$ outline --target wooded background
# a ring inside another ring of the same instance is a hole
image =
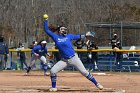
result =
[[[74,33],[78,34],[79,33],[83,34],[88,31],[87,26],[86,28],[85,23],[104,22],[112,23],[125,22],[125,23],[129,22],[140,22],[140,1],[138,0],[0,0],[0,34],[4,35],[5,39],[9,46],[14,47],[16,47],[19,42],[22,42],[28,45],[34,40],[47,39],[48,43],[53,41],[44,33],[43,22],[42,16],[46,13],[49,15],[49,23],[57,26],[63,24],[67,26],[69,30],[70,33]],[[123,45],[126,46],[136,45],[139,46],[140,44],[140,30],[138,29],[125,29],[122,36],[123,38]],[[96,34],[97,32],[96,40],[100,46],[107,46],[109,41],[107,40],[111,37],[109,35],[113,33],[116,33],[120,35],[120,29],[112,29],[110,34],[109,33],[109,29],[95,29]]]

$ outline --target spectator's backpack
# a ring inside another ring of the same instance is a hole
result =
[[[6,54],[7,51],[6,48],[7,50],[7,46],[4,42],[0,42],[0,54]]]

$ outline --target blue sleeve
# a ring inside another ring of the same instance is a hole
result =
[[[69,34],[72,41],[73,40],[77,40],[81,38],[81,35],[77,35]]]
[[[38,48],[38,46],[36,46],[32,49],[31,53],[33,54],[37,52],[35,52]]]
[[[53,39],[56,37],[56,34],[49,30],[48,23],[48,21],[46,19],[44,22],[44,28],[46,33]]]

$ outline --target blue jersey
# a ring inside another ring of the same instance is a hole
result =
[[[48,53],[46,45],[45,47],[40,46],[42,45],[37,45],[32,49],[31,53],[33,54],[36,53],[40,55],[38,56],[44,56]]]
[[[46,19],[44,22],[45,32],[52,38],[55,43],[55,44],[59,51],[62,58],[66,58],[67,59],[72,57],[73,55],[74,57],[75,52],[73,48],[71,40],[72,41],[73,40],[77,40],[81,38],[80,36],[82,35],[78,35],[68,34],[65,36],[61,36],[63,35],[56,34],[49,30],[48,26],[48,22]]]

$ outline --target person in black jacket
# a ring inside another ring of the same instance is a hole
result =
[[[74,44],[77,48],[78,49],[82,49],[84,45],[84,40],[83,39],[79,39],[77,40],[76,40]]]
[[[88,68],[90,71],[97,70],[98,70],[98,65],[97,67],[98,59],[98,53],[96,52],[87,52],[87,59],[89,63],[88,62],[89,66],[88,64]],[[87,44],[87,49],[90,50],[94,49],[98,49],[98,48],[94,41],[88,40],[87,39],[86,46]]]
[[[82,49],[84,45],[84,40],[83,39],[79,39],[74,42],[74,46],[78,47],[76,48],[78,49]],[[79,52],[77,53],[80,59],[82,59],[82,53]]]
[[[25,49],[23,44],[21,43],[19,43],[19,45],[17,49],[17,56],[20,62],[20,69],[24,70],[22,69],[24,69],[24,64],[25,66],[25,67],[27,70],[28,66],[26,62],[26,56],[25,52],[21,51],[21,50]]]
[[[6,69],[6,64],[5,60],[6,62],[5,57],[7,57],[9,56],[9,52],[8,45],[4,42],[4,38],[1,34],[0,36],[0,70],[2,70]]]
[[[113,52],[113,54],[115,58],[116,71],[117,70],[121,70],[122,68],[122,60],[123,56],[122,52]],[[118,50],[123,48],[122,47],[119,39],[117,34],[113,34],[113,38],[111,40],[112,49]]]
[[[113,34],[113,38],[111,40],[112,49],[115,49],[113,48],[118,47],[118,45],[120,42],[120,41],[117,34]]]

